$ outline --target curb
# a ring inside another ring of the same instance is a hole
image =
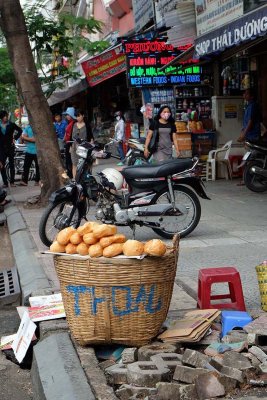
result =
[[[77,354],[73,346],[68,333],[54,333],[45,338],[33,347],[33,360],[31,372],[34,400],[95,400],[95,397],[88,382],[85,374]]]
[[[22,216],[18,208],[14,205],[13,205],[6,208],[4,212],[6,217],[8,229],[12,245],[13,252],[20,281],[21,291],[21,305],[28,305],[29,298],[33,292],[40,290],[49,289],[51,288],[49,281],[43,269],[43,268],[36,255],[37,250],[33,240],[29,232]]]
[[[50,335],[46,337],[41,337],[39,342],[33,347],[33,359],[31,371],[31,376],[32,386],[34,393],[34,399],[39,400],[96,400],[93,394],[84,371],[72,342],[67,332],[63,332],[56,322],[49,324],[50,321],[46,321],[46,325],[52,326],[52,331]],[[38,251],[20,211],[15,205],[11,205],[5,208],[2,220],[7,222],[14,257],[19,276],[21,291],[21,305],[29,305],[29,296],[48,293],[52,290],[49,281],[37,256]]]

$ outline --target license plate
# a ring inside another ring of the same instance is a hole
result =
[[[245,155],[244,155],[242,160],[245,161],[248,159],[251,154],[251,152],[246,152]]]

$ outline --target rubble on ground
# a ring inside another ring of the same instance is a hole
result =
[[[197,343],[163,343],[158,341],[139,348],[125,348],[120,359],[115,363],[102,362],[100,365],[104,372],[108,382],[113,388],[117,397],[121,400],[143,399],[148,400],[185,400],[225,398],[238,394],[242,395],[242,391],[255,387],[267,386],[267,348],[259,343],[265,340],[265,330],[259,330],[257,320],[247,328],[229,331],[225,337],[220,339],[220,324],[216,322],[208,334]],[[257,328],[253,332],[253,326]]]

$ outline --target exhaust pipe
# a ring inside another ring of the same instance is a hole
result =
[[[267,179],[267,170],[264,169],[257,166],[253,166],[252,168],[251,166],[251,170],[255,175],[259,175]]]

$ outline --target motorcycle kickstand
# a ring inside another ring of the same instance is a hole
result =
[[[136,226],[135,225],[131,225],[129,226],[133,233],[133,240],[135,240],[136,230]]]

